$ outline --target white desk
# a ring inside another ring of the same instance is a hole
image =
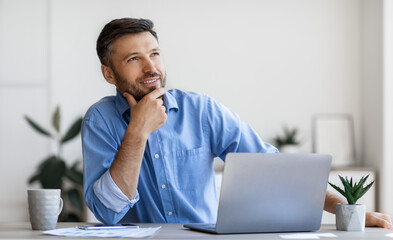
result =
[[[289,233],[261,234],[240,234],[218,235],[193,231],[183,228],[183,224],[137,224],[141,227],[153,227],[162,226],[162,229],[150,239],[283,239],[279,236]],[[14,223],[0,223],[0,239],[70,239],[72,238],[59,237],[44,235],[39,231],[32,231],[29,222],[18,222]],[[379,228],[366,228],[366,230],[362,232],[352,232],[336,231],[334,225],[322,225],[321,229],[317,232],[321,233],[326,232],[335,234],[337,238],[329,238],[323,237],[322,240],[335,239],[335,240],[342,239],[350,240],[351,239],[355,240],[362,239],[373,239],[377,240],[386,239],[393,239],[393,237],[387,237],[387,234],[393,234],[393,231]],[[81,223],[58,223],[57,228],[73,227]],[[89,240],[92,238],[81,238],[80,239]],[[109,238],[101,238],[104,240]],[[119,240],[119,238],[115,239]]]

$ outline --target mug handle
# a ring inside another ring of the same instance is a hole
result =
[[[63,200],[64,199],[60,198],[59,209],[58,215],[60,215],[61,212],[63,208]]]

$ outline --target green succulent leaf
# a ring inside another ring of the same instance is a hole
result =
[[[361,191],[359,195],[359,198],[361,198],[371,187],[373,185],[374,181],[369,184],[363,189]]]
[[[352,176],[349,180],[347,176],[345,178],[339,175],[340,180],[344,186],[344,190],[343,190],[337,186],[329,182],[329,184],[347,199],[349,205],[350,204],[356,204],[357,201],[370,189],[374,182],[374,181],[365,187],[363,187],[365,183],[369,176],[370,175],[364,176],[358,181],[360,182],[354,182]]]
[[[340,180],[345,187],[345,183],[350,184],[348,182],[348,178],[347,177],[345,178],[341,177],[343,176],[338,175]]]
[[[70,201],[71,205],[77,210],[78,210],[78,212],[82,213],[83,211],[82,197],[79,192],[78,189],[74,188],[67,191],[67,196]]]
[[[52,124],[57,133],[61,132],[60,131],[60,108],[61,107],[57,106],[55,111],[52,117]]]
[[[27,122],[28,122],[31,127],[39,133],[46,136],[51,137],[52,137],[52,136],[49,131],[46,130],[30,118],[26,115],[24,117]]]
[[[61,140],[61,143],[63,143],[67,142],[75,137],[80,133],[81,129],[82,122],[82,118],[78,118],[72,125],[69,129],[65,135]]]
[[[360,198],[360,195],[363,189],[363,186],[365,182],[369,176],[368,174],[365,178],[364,175],[357,184],[356,183],[353,189],[353,195],[355,199],[355,200]]]
[[[345,184],[344,188],[345,186],[345,189],[346,195],[345,195],[349,205],[350,203],[351,205],[356,203],[356,202],[352,194],[352,190],[349,184]]]
[[[345,191],[340,188],[337,186],[329,182],[328,182],[330,186],[331,186],[341,194],[345,197]]]
[[[299,143],[296,138],[297,133],[298,131],[295,127],[294,129],[290,129],[286,126],[283,126],[283,132],[284,132],[283,136],[276,136],[273,140],[278,148],[284,145],[291,144],[297,145]]]

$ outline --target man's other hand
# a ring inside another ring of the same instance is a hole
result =
[[[381,227],[393,230],[393,228],[390,216],[386,215],[382,213],[374,212],[367,212],[366,215],[366,227]]]
[[[167,116],[165,112],[165,106],[163,106],[163,101],[162,97],[167,91],[163,88],[158,88],[146,95],[138,102],[136,102],[135,98],[130,94],[124,91],[123,95],[129,103],[131,109],[131,113],[129,125],[135,129],[140,130],[143,135],[147,138],[150,134],[162,126],[166,122]]]

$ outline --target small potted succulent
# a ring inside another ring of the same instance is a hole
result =
[[[275,145],[279,150],[280,152],[285,153],[294,153],[299,152],[298,145],[299,145],[299,141],[297,139],[298,128],[289,129],[288,127],[284,126],[283,129],[284,133],[281,137],[280,135],[276,136],[273,140]]]
[[[353,231],[363,231],[365,227],[366,206],[361,204],[356,204],[357,201],[370,189],[374,182],[374,181],[364,187],[366,181],[369,175],[363,177],[357,182],[353,182],[352,177],[349,181],[347,177],[343,178],[340,174],[339,177],[345,189],[343,189],[329,182],[330,185],[347,199],[348,204],[336,204],[336,230]]]

